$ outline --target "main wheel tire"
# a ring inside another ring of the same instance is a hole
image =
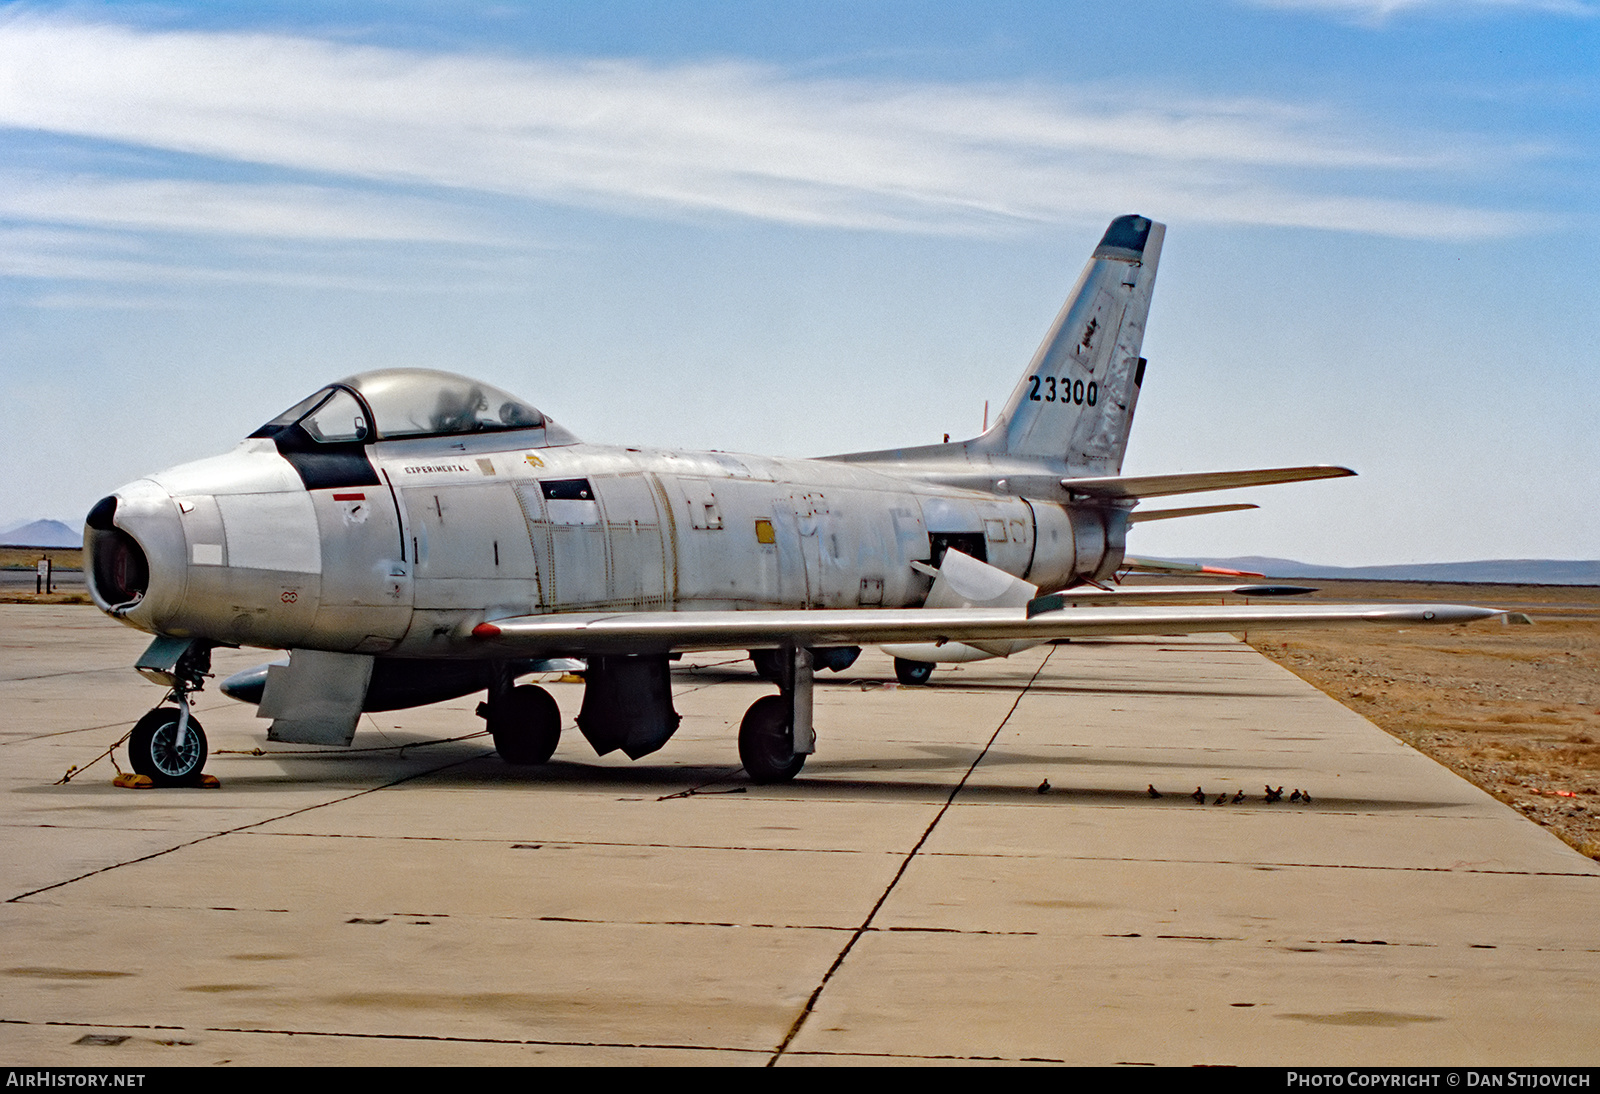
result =
[[[545,689],[532,685],[521,685],[514,688],[501,699],[491,704],[486,715],[487,726],[500,756],[505,762],[515,765],[536,765],[548,762],[558,744],[561,730],[561,713],[555,700]]]
[[[128,743],[130,761],[136,773],[148,776],[156,786],[180,786],[193,785],[198,781],[208,756],[207,741],[200,723],[192,715],[187,721],[182,747],[177,744],[177,730],[181,711],[172,707],[158,707],[148,712],[136,724]]]
[[[912,686],[925,685],[929,680],[936,665],[930,663],[896,658],[894,663],[897,680],[903,685]]]
[[[747,711],[741,723],[738,744],[740,757],[746,773],[756,784],[771,784],[789,781],[797,775],[805,763],[806,755],[794,753],[789,723],[789,703],[781,696],[768,695],[757,700]]]

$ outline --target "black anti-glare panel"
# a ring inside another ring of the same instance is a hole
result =
[[[380,480],[361,446],[328,445],[321,451],[299,451],[287,450],[280,444],[280,454],[293,465],[308,490],[381,485]]]

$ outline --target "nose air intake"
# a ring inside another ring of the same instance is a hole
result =
[[[149,589],[149,563],[144,551],[132,537],[114,526],[118,498],[109,496],[96,503],[86,518],[85,550],[89,558],[88,577],[91,593],[109,611],[122,611],[137,605]]]

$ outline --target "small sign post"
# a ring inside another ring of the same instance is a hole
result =
[[[53,592],[52,577],[52,560],[47,556],[37,563],[36,570],[36,594],[42,592]]]

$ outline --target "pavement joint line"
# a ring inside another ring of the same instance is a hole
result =
[[[1189,858],[1185,859],[1110,856],[1052,855],[1038,853],[935,851],[926,853],[932,857],[977,857],[1138,864],[1260,867],[1341,870],[1363,870],[1385,872],[1421,872],[1539,877],[1569,877],[1600,880],[1600,870],[1593,872],[1463,868],[1447,866],[1394,866],[1371,864],[1288,862]]]
[[[105,866],[7,898],[3,903],[19,903],[39,894],[67,886],[94,876],[126,866],[148,861],[205,842],[225,836],[248,831],[253,828],[329,806],[341,803],[476,760],[478,756],[465,760],[457,760],[423,771],[414,772],[378,786],[369,787],[349,794],[289,811],[283,814],[201,836],[155,852]]]
[[[767,1054],[768,1049],[731,1046],[672,1043],[585,1041],[575,1040],[466,1037],[457,1035],[355,1032],[316,1030],[231,1027],[199,1027],[174,1025],[15,1019],[0,1017],[0,1025],[29,1026],[192,1033],[229,1033],[250,1035],[402,1040],[459,1043],[592,1048],[637,1049],[752,1054]],[[935,1054],[857,1051],[800,1050],[790,1054],[797,1057],[975,1061],[982,1062],[1020,1062],[1065,1063],[1064,1059],[1045,1057],[1019,1057],[967,1054]]]
[[[27,743],[83,733],[126,728],[132,726],[136,720],[128,720],[113,723],[45,733],[29,734],[12,734],[0,739],[0,747]],[[196,701],[192,706],[196,715],[209,713],[216,710],[228,708],[229,704],[218,703],[202,706]]]
[[[872,922],[917,855],[1012,717],[1036,680],[1053,657],[1056,647],[1051,646],[1047,651],[1027,681],[1017,692],[1012,704],[995,728],[987,742],[970,764],[915,844],[904,857],[899,867],[862,922],[853,933],[815,988],[783,1039],[765,1065],[773,1068],[800,1031],[826,987],[861,937],[871,928]]]
[[[1118,940],[1233,942],[1256,946],[1381,946],[1394,949],[1449,949],[1439,942],[1343,938],[1335,939],[1147,934],[1140,932],[1103,932],[1092,935],[1079,932],[1018,931],[905,925],[857,927],[835,924],[603,919],[567,916],[519,916],[389,912],[385,915],[397,919],[415,918],[452,919],[463,923],[478,919],[597,926],[636,927],[678,927],[743,930],[806,931],[825,933],[914,934],[946,934],[967,937],[1010,937],[1098,938]],[[215,906],[106,904],[107,909],[142,910],[239,912],[262,914],[294,914],[293,908],[247,908]],[[1511,953],[1600,953],[1600,949],[1539,946],[1503,942],[1494,944],[1464,943],[1455,948],[1505,951]],[[64,908],[72,906],[47,902],[29,902],[28,908]],[[336,918],[355,914],[348,909],[328,914]]]
[[[132,720],[60,731],[27,735],[10,735],[0,741],[0,747],[26,743],[53,738],[106,730],[122,729],[133,726]],[[197,709],[195,713],[205,713]]]
[[[926,856],[961,858],[972,857],[1085,862],[1107,862],[1139,864],[1229,866],[1440,873],[1529,876],[1600,878],[1600,871],[1543,871],[1435,866],[1398,866],[1371,864],[1189,858],[1162,858],[1135,856],[1062,855],[1039,852],[984,851],[980,852],[958,851],[928,851]],[[894,854],[898,852],[834,847],[772,847],[768,846],[606,841],[545,840],[542,848],[511,846],[512,850],[592,847],[722,851],[761,853],[842,854]],[[268,838],[391,840],[498,845],[506,842],[503,838],[300,832],[251,832],[247,834]],[[1318,815],[1367,816],[1357,812]],[[1443,815],[1439,820],[1471,820]],[[1009,807],[980,802],[984,807]],[[55,827],[44,825],[10,827]]]
[[[895,855],[895,851],[824,847],[780,847],[675,843],[631,843],[627,842],[546,840],[545,849],[562,849],[588,847],[603,848],[680,850],[746,852],[766,854],[780,853],[862,855]],[[358,835],[343,833],[272,833],[252,833],[250,834],[274,838],[286,837],[320,839],[390,839],[430,842],[504,844],[504,840],[457,837]],[[533,849],[513,845],[509,850]]]
[[[769,1049],[718,1045],[703,1045],[672,1043],[630,1042],[474,1037],[442,1034],[394,1033],[237,1027],[203,1027],[168,1025],[16,1019],[0,1017],[0,1025],[47,1026],[75,1028],[118,1029],[261,1035],[393,1040],[565,1047],[578,1047],[728,1052],[765,1055]]]
[[[1063,1058],[1039,1057],[1012,1057],[984,1055],[926,1054],[859,1051],[797,1050],[789,1055],[793,1057],[812,1057],[838,1059],[852,1059],[939,1060],[1009,1063],[1045,1063],[1064,1064],[1068,1062]]]
[[[382,914],[397,920],[420,918],[439,920],[451,919],[464,923],[484,919],[497,921],[631,927],[681,927],[746,930],[806,931],[839,933],[859,931],[859,927],[837,924],[625,919],[608,919],[559,915],[518,916],[499,914],[467,914],[353,911],[346,909],[326,914],[335,918],[366,914]],[[1043,932],[1031,930],[1010,931],[993,929],[899,925],[866,928],[868,933],[918,933],[1002,937],[1039,937]],[[106,903],[97,907],[125,910],[205,912],[238,912],[267,915],[306,913],[287,908]],[[25,906],[33,908],[71,909],[79,906],[47,901],[32,901]],[[1135,935],[1111,934],[1102,937],[1115,938],[1139,937]]]
[[[77,676],[116,672],[120,673],[126,670],[126,665],[96,668],[69,670],[32,675],[12,676],[0,678],[0,684],[22,682],[72,676]]]

